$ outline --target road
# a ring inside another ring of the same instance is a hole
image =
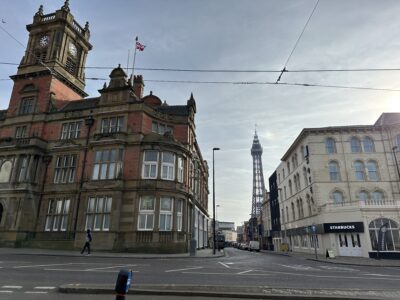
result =
[[[181,285],[237,287],[242,286],[258,286],[297,289],[332,289],[350,297],[355,290],[384,290],[388,291],[396,289],[400,283],[400,268],[361,266],[348,266],[318,262],[295,257],[290,257],[265,253],[249,252],[231,248],[226,248],[226,257],[214,258],[176,258],[158,259],[128,258],[102,258],[90,256],[75,257],[10,254],[0,254],[0,299],[82,299],[79,295],[60,295],[57,290],[58,286],[66,284],[101,284],[114,285],[119,269],[124,268],[133,269],[133,285],[148,284],[177,284]],[[96,296],[97,300],[114,298],[109,296]],[[89,295],[83,299],[94,299]],[[400,292],[395,292],[400,299]],[[165,295],[161,299],[169,299]]]

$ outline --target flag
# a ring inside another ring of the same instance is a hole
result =
[[[137,41],[136,42],[136,49],[140,51],[143,51],[144,50],[146,46]]]

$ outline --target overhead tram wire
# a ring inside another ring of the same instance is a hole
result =
[[[307,27],[307,26],[311,19],[318,5],[319,1],[320,0],[317,0],[316,4],[315,4],[313,9],[307,21],[304,26],[302,31],[299,36],[290,54],[289,55],[279,76],[277,79],[276,83],[278,83],[281,79],[282,76],[284,72],[288,72],[286,68],[301,38]]]

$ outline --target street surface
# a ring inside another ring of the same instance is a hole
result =
[[[252,286],[262,286],[266,288],[289,288],[294,291],[302,289],[329,289],[328,294],[340,293],[344,296],[356,295],[357,291],[378,290],[382,292],[382,299],[388,295],[393,299],[400,299],[400,267],[349,266],[312,261],[296,257],[291,257],[267,253],[250,252],[227,247],[225,257],[213,258],[168,258],[164,259],[156,258],[149,259],[139,258],[102,258],[90,256],[79,256],[75,257],[59,256],[8,254],[0,254],[0,299],[113,299],[113,295],[94,295],[60,294],[57,290],[59,286],[67,284],[89,284],[114,285],[120,268],[133,269],[133,286],[141,284],[170,284],[204,286],[224,286],[229,287]],[[135,299],[158,299],[154,296],[144,296],[134,295]],[[160,296],[160,299],[168,299],[169,296]]]

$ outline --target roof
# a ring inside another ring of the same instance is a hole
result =
[[[80,110],[95,108],[97,105],[100,99],[100,97],[95,97],[97,98],[91,98],[80,100],[73,101],[69,101],[65,106],[61,108],[58,112],[66,112]]]
[[[375,123],[374,126],[380,126],[389,125],[400,124],[400,113],[382,113],[381,115]]]
[[[184,105],[177,105],[173,106],[161,106],[156,108],[157,111],[168,114],[172,115],[183,116],[188,116],[189,114],[189,110],[188,106]]]

